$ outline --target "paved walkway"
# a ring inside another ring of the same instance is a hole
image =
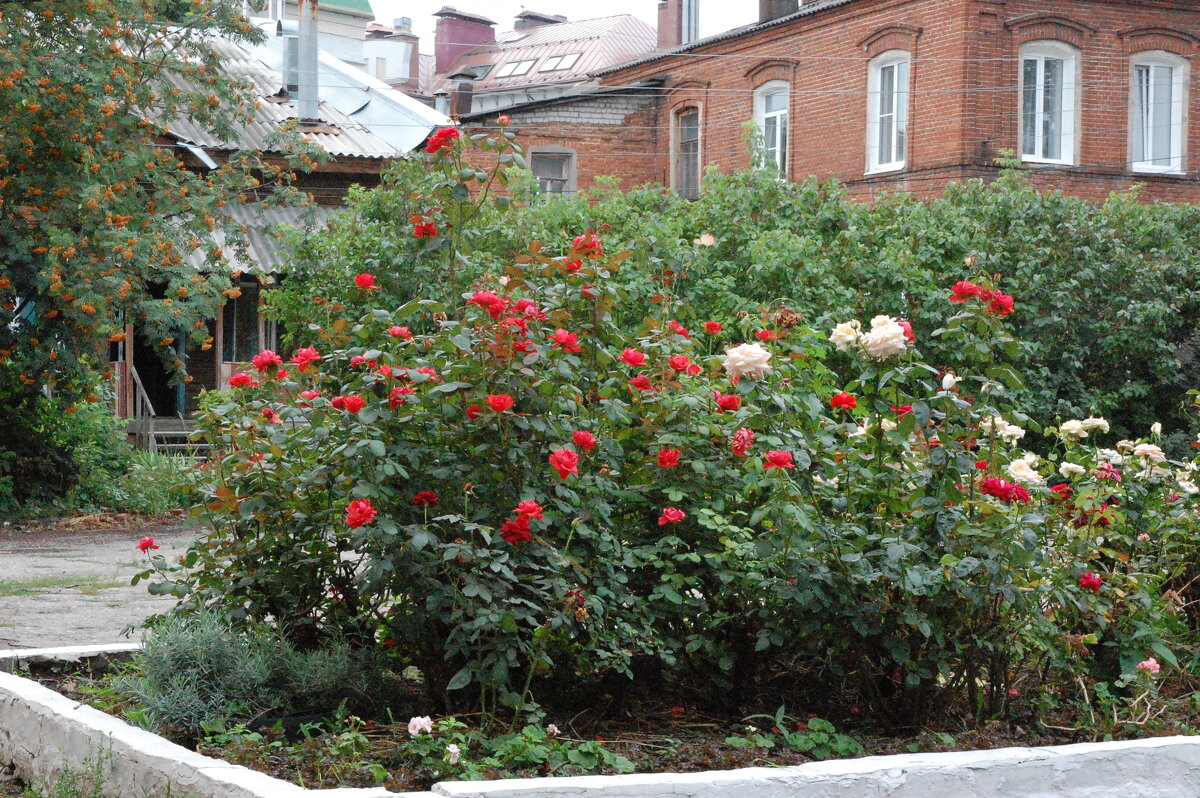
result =
[[[131,587],[130,578],[144,568],[145,556],[134,547],[143,536],[153,536],[161,548],[157,551],[171,560],[183,553],[197,534],[177,523],[106,529],[69,523],[53,527],[0,526],[0,648],[33,648],[112,643],[139,639],[136,631],[129,639],[121,636],[123,630],[173,606],[174,597],[149,595],[145,582]]]

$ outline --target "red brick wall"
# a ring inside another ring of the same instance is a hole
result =
[[[656,107],[637,112],[618,130],[590,125],[530,125],[522,141],[573,141],[589,155],[579,160],[581,189],[597,174],[619,174],[627,186],[649,180],[670,182],[671,118],[682,108],[701,109],[703,163],[728,171],[749,165],[741,127],[752,115],[752,90],[771,79],[791,81],[789,178],[796,180],[812,175],[843,181],[855,196],[868,197],[884,189],[937,195],[948,181],[996,174],[993,159],[1004,149],[1018,149],[1018,49],[1023,42],[1054,37],[1079,47],[1081,54],[1079,167],[1030,167],[1037,185],[1097,199],[1141,181],[1146,199],[1200,201],[1200,162],[1191,155],[1200,151],[1200,125],[1187,125],[1186,178],[1136,174],[1129,169],[1129,54],[1148,49],[1164,49],[1185,57],[1200,55],[1200,4],[1173,0],[861,0],[744,36],[604,75],[601,81],[615,91],[655,77],[666,80]],[[865,176],[867,60],[892,48],[911,52],[909,143],[906,168],[900,172]],[[1200,119],[1200,83],[1189,90],[1188,119]]]

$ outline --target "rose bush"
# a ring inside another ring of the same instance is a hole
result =
[[[912,722],[964,699],[979,714],[999,712],[1022,665],[1047,661],[1071,674],[1092,666],[1114,672],[1151,654],[1174,665],[1171,639],[1182,628],[1169,594],[1195,549],[1195,486],[1143,442],[1129,442],[1119,462],[1073,433],[1047,458],[1029,455],[1017,445],[1034,423],[1010,404],[1021,378],[1004,362],[1018,346],[1006,327],[1021,308],[990,276],[971,275],[978,293],[944,292],[945,326],[922,338],[906,320],[882,315],[819,332],[784,317],[753,344],[760,320],[731,316],[689,331],[664,295],[638,328],[616,320],[630,313],[616,277],[632,253],[614,252],[593,232],[551,251],[536,242],[502,270],[463,284],[455,302],[413,299],[397,307],[378,307],[380,275],[347,273],[341,299],[294,333],[300,369],[281,370],[275,353],[263,353],[257,379],[206,397],[200,422],[216,453],[202,469],[205,502],[195,509],[212,529],[177,567],[160,563],[157,590],[186,594],[190,605],[220,604],[246,619],[274,624],[301,648],[333,638],[391,651],[397,668],[419,667],[432,701],[467,695],[487,709],[531,710],[537,698],[636,675],[644,686],[671,678],[724,688],[706,700],[742,706],[779,674],[815,701],[837,696]],[[925,339],[961,353],[953,375],[920,359]],[[465,142],[445,137],[434,158],[457,165]],[[445,211],[439,230],[470,222],[468,213]],[[1077,466],[1065,488],[1056,459]]]

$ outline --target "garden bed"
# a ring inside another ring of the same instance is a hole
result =
[[[711,794],[710,790],[751,780],[832,779],[876,778],[881,763],[885,771],[918,774],[925,768],[952,780],[946,768],[992,769],[1064,767],[1048,746],[1082,739],[1084,732],[1045,728],[1035,732],[1016,722],[994,722],[967,732],[930,731],[903,737],[871,734],[865,724],[851,731],[865,754],[893,756],[816,763],[811,760],[836,755],[831,742],[806,753],[790,749],[784,735],[826,728],[819,721],[780,730],[771,718],[751,719],[756,726],[734,719],[697,715],[682,707],[640,708],[635,717],[606,717],[584,712],[566,722],[557,736],[525,735],[506,745],[507,761],[481,762],[471,775],[493,781],[438,782],[436,765],[393,770],[379,784],[363,762],[388,762],[411,737],[405,724],[342,719],[303,735],[235,728],[225,735],[211,734],[194,752],[73,702],[104,702],[100,679],[112,664],[129,658],[130,645],[105,648],[0,653],[0,662],[25,669],[33,680],[8,677],[0,685],[0,703],[9,705],[0,724],[0,764],[14,759],[22,779],[47,778],[55,763],[46,745],[58,741],[65,753],[97,755],[99,735],[110,735],[115,786],[128,783],[128,770],[158,769],[160,775],[132,777],[143,788],[159,777],[198,790],[199,796],[272,794],[293,790],[350,788],[344,794],[370,796],[425,789],[444,794],[535,795],[564,787],[562,778],[533,778],[572,772],[609,776],[625,768],[616,762],[627,759],[638,774],[607,779],[588,776],[570,779],[571,787],[624,792],[634,785],[647,790],[678,782],[688,794]],[[1161,738],[1113,745],[1159,752],[1172,763],[1200,769],[1200,741]],[[49,724],[66,726],[30,736],[44,746],[40,752],[21,742],[29,733],[14,734],[26,717],[61,716]],[[1197,718],[1178,716],[1156,721],[1150,735],[1189,729]],[[1071,756],[1091,757],[1109,747],[1067,746]],[[1138,795],[1174,795],[1138,789]],[[945,759],[926,755],[951,751]],[[27,762],[10,747],[17,743]],[[772,749],[754,744],[771,741]],[[463,756],[479,756],[468,748]],[[68,728],[82,722],[84,730]]]

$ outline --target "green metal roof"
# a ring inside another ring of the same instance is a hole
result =
[[[359,12],[369,15],[374,15],[374,13],[369,0],[319,0],[320,4],[319,7],[328,7]]]

